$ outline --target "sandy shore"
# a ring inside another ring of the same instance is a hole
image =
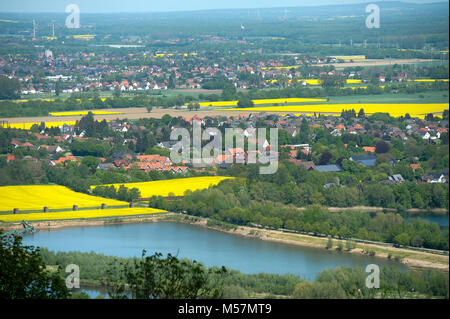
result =
[[[236,226],[234,229],[226,230],[220,227],[212,226],[208,225],[208,219],[177,214],[178,213],[166,213],[166,214],[139,216],[110,219],[75,220],[31,222],[37,231],[42,230],[54,230],[66,228],[110,225],[117,224],[130,224],[160,222],[182,222],[245,237],[254,238],[293,245],[322,249],[326,249],[328,239],[308,235],[285,233],[280,231],[260,229],[244,226]],[[428,268],[437,269],[442,271],[449,272],[449,256],[435,254],[407,249],[371,244],[365,244],[357,243],[355,248],[350,251],[342,250],[343,253],[359,254],[363,255],[370,251],[376,252],[375,257],[388,259],[391,258],[399,260],[408,267],[421,269]],[[19,223],[13,224],[0,224],[0,228],[5,232],[15,229],[23,229]],[[333,239],[334,247],[336,247],[340,241],[345,248],[346,241],[342,240]]]

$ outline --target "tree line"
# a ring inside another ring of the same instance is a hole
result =
[[[149,203],[151,207],[178,212],[184,212],[188,214],[239,225],[257,225],[277,229],[285,229],[305,233],[311,233],[349,239],[353,238],[411,246],[447,250],[449,245],[448,231],[441,230],[438,224],[418,219],[406,222],[400,214],[379,212],[375,215],[362,211],[345,211],[341,213],[332,213],[323,207],[317,205],[326,197],[321,193],[313,190],[307,191],[308,184],[295,185],[287,182],[282,188],[266,182],[250,182],[238,179],[225,181],[212,188],[193,192],[187,191],[183,199],[169,200],[160,196],[155,196],[150,199]],[[313,202],[314,206],[307,206],[301,209],[291,202],[285,200],[286,196],[295,201],[299,198],[306,198]],[[336,198],[340,198],[341,194],[347,194],[347,197],[358,195],[358,189],[351,190],[347,188],[343,193],[335,194]],[[368,196],[378,196],[379,191],[372,189]]]

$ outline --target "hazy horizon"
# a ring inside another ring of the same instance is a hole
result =
[[[72,0],[68,1],[52,0],[45,0],[38,2],[34,0],[17,0],[13,2],[3,3],[0,8],[0,12],[7,13],[65,13],[65,6],[73,3],[79,6],[81,13],[141,13],[187,11],[227,9],[246,9],[287,7],[320,6],[346,4],[393,2],[393,0],[376,1],[372,0],[325,0],[319,3],[314,0],[280,0],[276,1],[260,0],[228,0],[225,5],[224,2],[204,0],[192,0],[188,2],[177,0],[173,3],[141,0],[121,1],[123,0]],[[449,2],[447,0],[400,0],[399,2],[420,4]]]

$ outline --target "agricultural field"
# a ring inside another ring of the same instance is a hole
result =
[[[100,207],[103,203],[110,207],[128,206],[127,202],[93,196],[73,191],[66,187],[55,185],[34,185],[30,186],[4,186],[0,187],[0,212],[12,212],[15,207],[22,211],[34,211],[38,210],[43,211],[44,206],[51,210],[72,209],[74,204],[81,208],[89,208]]]
[[[23,123],[15,123],[1,124],[0,122],[0,126],[13,128],[18,129],[30,130],[33,125],[39,125],[42,123],[40,122],[27,122]],[[76,121],[67,121],[49,122],[45,121],[45,124],[47,128],[58,127],[62,126],[66,124],[70,126],[74,126],[76,123]]]
[[[328,100],[326,99],[303,98],[281,98],[277,99],[267,99],[253,100],[254,105],[274,104],[295,103],[321,102],[324,102]],[[236,106],[238,105],[238,101],[217,101],[215,102],[201,102],[199,103],[201,107],[205,107],[210,106],[214,107],[227,106]]]
[[[58,112],[48,113],[52,116],[56,117],[73,116],[84,116],[91,112],[94,114],[92,115],[110,115],[125,114],[122,112],[104,111],[98,110],[100,111],[80,111],[62,112]]]
[[[224,180],[230,179],[232,177],[208,176],[206,177],[198,177],[178,179],[146,182],[138,183],[123,183],[103,185],[94,185],[90,187],[92,189],[98,186],[114,186],[117,190],[122,185],[130,189],[135,188],[139,189],[142,198],[148,198],[154,196],[160,196],[167,197],[171,193],[175,196],[183,196],[186,190],[192,191],[209,188],[208,187],[217,185]]]
[[[412,104],[439,103],[449,104],[449,97],[448,92],[438,91],[429,91],[431,92],[409,94],[405,93],[401,93],[395,94],[387,93],[372,95],[359,95],[337,96],[330,96],[328,103],[333,104],[356,104],[367,103],[380,104],[384,103],[393,104],[405,104],[403,103]]]
[[[438,114],[442,113],[445,109],[449,110],[449,104],[444,103],[414,104],[398,104],[382,103],[384,104],[376,103],[369,103],[365,104],[327,104],[305,105],[296,105],[272,107],[261,107],[245,108],[227,109],[223,111],[243,111],[266,112],[272,112],[315,113],[333,113],[340,114],[344,110],[349,110],[353,109],[357,112],[363,108],[366,114],[371,114],[380,112],[383,113],[388,113],[394,117],[399,117],[409,113],[411,117],[423,118],[428,113]]]
[[[322,84],[322,80],[318,79],[298,79],[297,82],[304,82],[309,85],[320,85]],[[346,82],[348,84],[361,84],[362,82],[362,80],[356,79],[347,79]],[[274,80],[266,80],[266,82],[276,83],[279,81],[276,79],[272,79]],[[290,80],[289,83],[292,83],[292,80]]]
[[[89,219],[109,217],[130,216],[137,216],[161,213],[167,212],[162,210],[150,208],[124,208],[120,209],[105,209],[73,211],[42,213],[13,214],[4,215],[0,215],[0,221],[7,223],[19,222],[23,220],[30,221],[68,220],[73,219]]]

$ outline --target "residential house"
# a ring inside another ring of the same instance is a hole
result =
[[[361,164],[365,166],[372,167],[376,165],[376,156],[370,155],[363,155],[359,156],[356,156],[350,157],[350,160],[355,162],[359,164]]]
[[[340,172],[343,170],[338,165],[332,164],[330,165],[315,165],[315,170],[319,171],[320,172]]]
[[[437,173],[433,174],[430,174],[422,178],[422,181],[428,183],[447,183],[448,181],[445,177],[445,175],[441,173]]]
[[[103,171],[107,171],[112,170],[116,168],[113,163],[100,163],[99,165],[98,163],[97,169],[99,169]]]

